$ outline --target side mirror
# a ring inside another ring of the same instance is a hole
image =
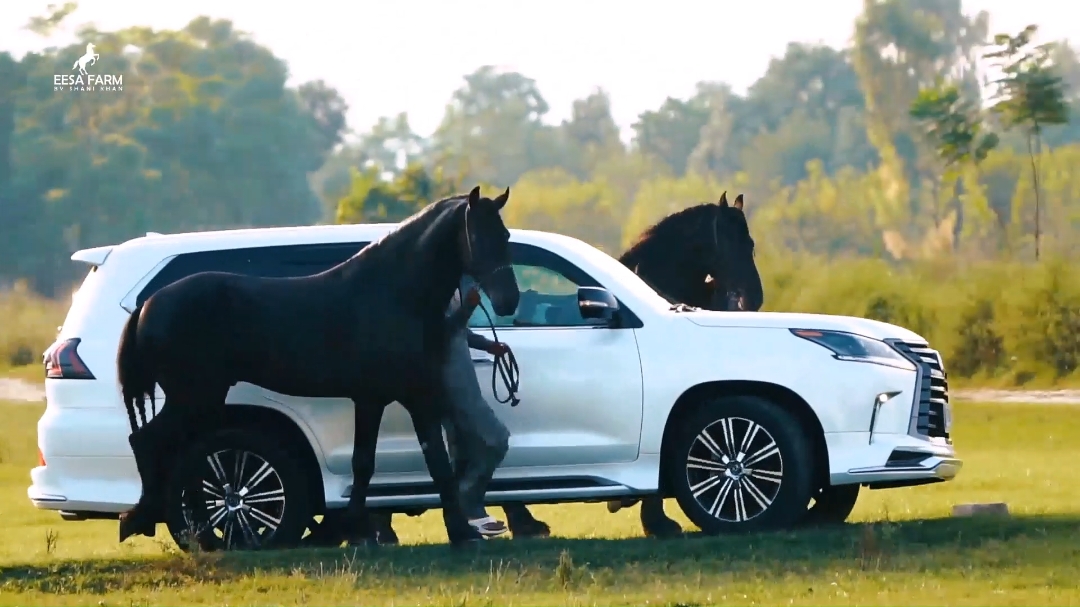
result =
[[[616,298],[607,289],[596,287],[579,287],[577,291],[578,307],[582,318],[589,319],[600,319],[610,322],[615,316],[619,308]]]

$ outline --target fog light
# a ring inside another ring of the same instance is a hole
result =
[[[888,401],[900,393],[899,391],[879,393],[875,398],[874,401],[870,423],[868,444],[872,444],[874,431],[878,414],[881,407]]]

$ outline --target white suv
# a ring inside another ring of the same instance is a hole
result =
[[[488,489],[489,503],[602,501],[658,493],[676,497],[689,518],[706,532],[783,527],[802,521],[815,498],[834,511],[824,516],[842,521],[851,511],[860,485],[875,489],[951,480],[961,468],[949,437],[951,415],[946,377],[940,356],[923,338],[901,327],[860,318],[805,314],[700,311],[666,301],[617,260],[577,239],[550,233],[512,229],[512,253],[523,297],[515,316],[495,318],[499,339],[511,345],[520,365],[522,403],[516,407],[498,404],[491,393],[492,361],[488,355],[473,351],[481,386],[512,433],[509,452]],[[137,502],[141,485],[127,439],[130,429],[117,385],[115,360],[121,329],[130,312],[161,287],[193,273],[212,270],[281,277],[313,274],[338,264],[395,227],[389,223],[222,231],[140,237],[122,244],[79,251],[71,257],[90,266],[54,345],[45,353],[47,406],[38,426],[39,466],[32,470],[28,497],[37,508],[60,511],[65,519],[114,518]],[[321,512],[346,505],[350,491],[353,406],[349,400],[296,398],[240,383],[228,393],[228,430],[212,441],[216,449],[253,451],[275,471],[278,521],[292,533]],[[406,511],[439,505],[407,412],[393,403],[383,417],[368,505]],[[578,311],[578,287],[601,287],[613,294],[619,309],[611,320],[588,318]],[[469,324],[478,332],[490,331],[481,309]]]

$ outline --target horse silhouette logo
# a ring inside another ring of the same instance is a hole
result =
[[[95,64],[100,55],[94,52],[95,45],[92,43],[87,43],[86,49],[86,53],[80,57],[73,65],[72,70],[78,68],[80,75],[87,76],[86,66]]]

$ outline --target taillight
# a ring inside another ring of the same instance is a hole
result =
[[[42,452],[39,447],[37,451],[38,459],[38,466],[41,467],[45,467],[46,463]]]
[[[54,343],[43,355],[46,371],[46,377],[50,379],[96,379],[78,354],[77,349],[81,341],[81,338],[70,338]]]

